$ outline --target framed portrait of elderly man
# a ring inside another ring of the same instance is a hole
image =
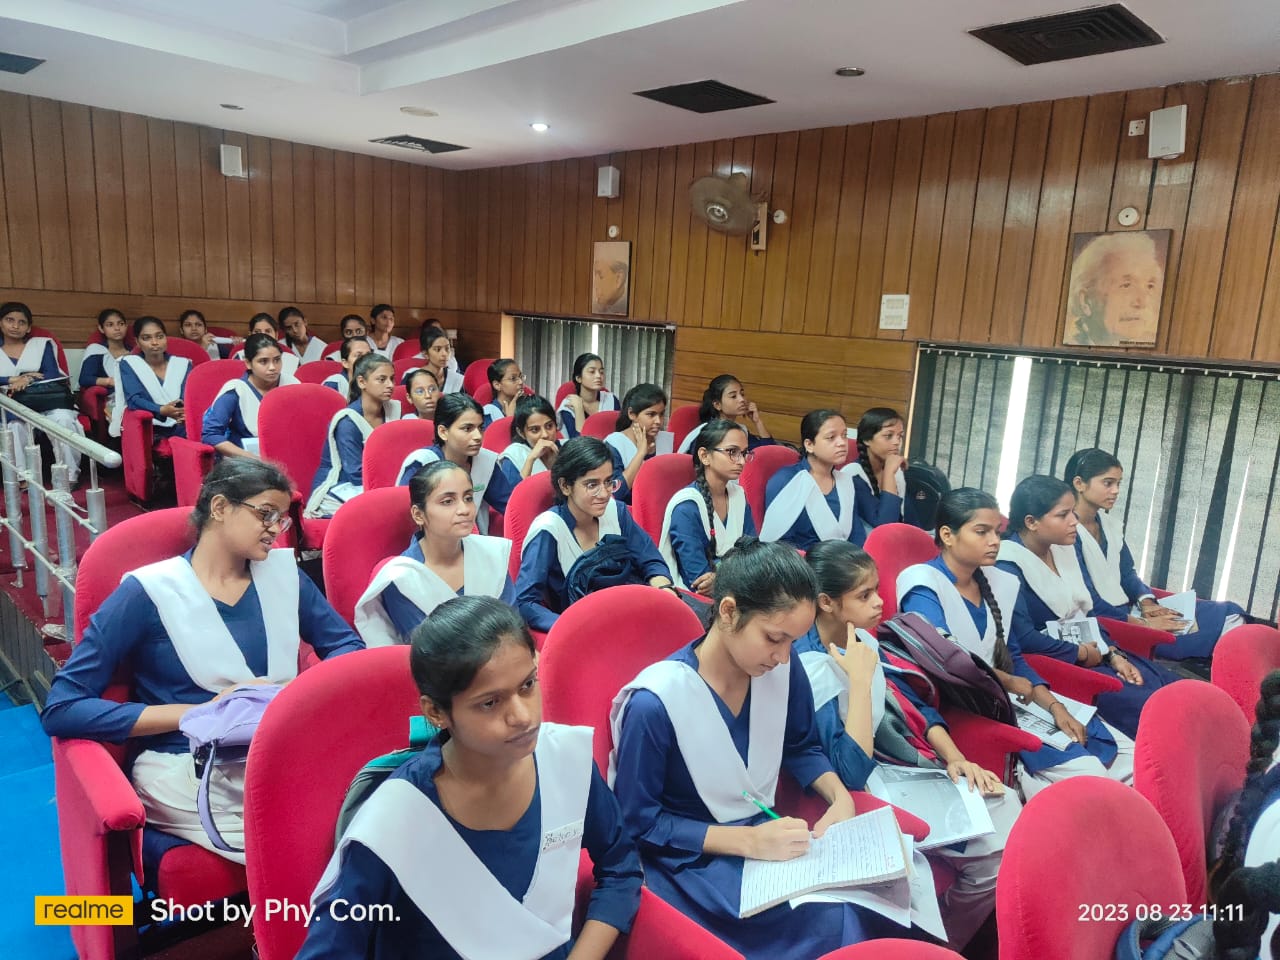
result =
[[[629,309],[629,290],[631,243],[627,241],[594,242],[592,273],[591,313],[627,317]]]
[[[1073,234],[1071,265],[1063,343],[1067,345],[1106,347],[1155,346],[1159,321],[1171,230],[1151,230],[1103,233]]]

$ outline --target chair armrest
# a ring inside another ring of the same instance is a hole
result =
[[[1109,618],[1099,618],[1099,622],[1105,629],[1115,645],[1122,649],[1149,658],[1156,645],[1175,642],[1174,636],[1170,633],[1150,627],[1130,623],[1126,621]]]
[[[1084,703],[1092,703],[1099,694],[1122,690],[1123,685],[1117,676],[1108,676],[1056,660],[1046,656],[1034,654],[1024,654],[1027,663],[1048,682],[1051,687],[1067,696]]]
[[[212,469],[216,458],[216,452],[213,447],[197,440],[173,436],[169,442],[173,465],[176,498],[179,506],[195,506],[205,475]]]
[[[629,935],[620,939],[619,945],[609,956],[649,960],[660,957],[666,960],[741,960],[742,955],[697,923],[664,901],[646,887],[641,889],[640,904]]]
[[[1012,725],[954,708],[947,708],[943,713],[952,738],[968,759],[973,760],[978,751],[1009,753],[1038,750],[1042,743],[1039,738]]]
[[[59,797],[59,807],[62,814],[68,813],[68,800],[77,810],[90,813],[95,834],[100,836],[111,832],[139,829],[145,825],[145,814],[137,794],[121,767],[100,742],[80,739],[64,739],[54,737],[52,741],[55,760],[62,765],[66,775],[59,780],[60,787],[74,791],[73,796]]]

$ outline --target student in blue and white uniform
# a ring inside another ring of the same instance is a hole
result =
[[[261,402],[266,393],[283,384],[282,367],[282,352],[278,342],[268,334],[258,333],[247,338],[244,348],[246,372],[242,377],[227,382],[219,390],[203,418],[201,440],[222,456],[258,456],[258,418]]]
[[[813,700],[805,672],[790,662],[792,643],[813,621],[817,591],[812,574],[797,553],[781,545],[745,540],[722,561],[715,583],[713,620],[706,634],[641,672],[616,697],[610,719],[615,747],[611,762],[611,781],[631,832],[639,844],[647,885],[661,898],[749,958],[811,958],[872,937],[891,927],[900,937],[907,931],[847,903],[781,904],[746,919],[739,918],[743,859],[790,860],[803,854],[812,842],[809,824],[796,817],[768,818],[750,797],[770,807],[782,769],[826,800],[830,808],[812,829],[814,837],[855,814],[853,800],[823,753],[814,722]]]
[[[643,878],[639,858],[616,801],[592,760],[592,729],[543,722],[534,641],[514,610],[494,598],[465,596],[445,601],[414,631],[410,664],[427,720],[441,731],[376,789],[355,813],[312,897],[317,909],[298,960],[456,960],[603,960],[620,933],[628,933],[639,905]],[[580,931],[572,929],[580,851],[589,853],[595,880]],[[391,904],[396,920],[334,920],[331,904]]]
[[[253,315],[249,322],[248,329],[248,336],[259,333],[265,334],[278,341],[279,332],[275,318],[270,313],[260,312]],[[244,347],[243,341],[232,354],[232,359],[243,359]]]
[[[88,344],[84,351],[78,381],[81,390],[96,386],[105,388],[113,392],[115,387],[119,360],[131,351],[126,341],[128,327],[127,322],[120,311],[110,308],[100,312],[97,321],[97,327],[105,342]]]
[[[371,322],[367,328],[367,333],[374,350],[389,358],[393,358],[396,348],[405,342],[403,338],[393,335],[395,323],[395,315],[393,307],[388,304],[376,304],[371,308],[369,316]]]
[[[180,719],[193,706],[206,703],[237,684],[286,683],[297,675],[300,636],[323,658],[360,649],[364,645],[296,564],[292,549],[273,549],[274,540],[289,527],[291,484],[276,466],[252,458],[225,458],[206,477],[191,518],[197,530],[197,545],[185,554],[132,570],[96,611],[69,661],[55,676],[41,720],[48,735],[120,743],[133,738],[141,751],[129,771],[151,828],[171,836],[144,838],[151,865],[180,838],[243,864],[244,854],[215,849],[204,831],[197,808],[197,779],[187,739],[179,730]],[[212,777],[210,796],[220,831],[231,846],[243,848],[243,769],[228,765]],[[102,696],[123,666],[131,673],[131,700],[122,703]]]
[[[747,417],[754,430],[743,427],[747,434],[750,449],[775,443],[764,423],[756,404],[748,400],[741,382],[731,374],[721,374],[711,380],[703,395],[699,409],[699,424],[704,425],[715,419],[722,418],[737,422]],[[683,440],[678,451],[682,453],[691,452],[690,447],[698,431],[694,428]]]
[[[1075,495],[1066,483],[1053,477],[1034,475],[1020,481],[1011,498],[1009,527],[1000,548],[998,568],[1013,574],[1020,580],[1019,608],[1038,632],[1022,640],[1022,652],[1047,655],[1110,676],[1118,676],[1124,683],[1123,690],[1099,695],[1096,706],[1105,721],[1131,738],[1136,736],[1141,709],[1155,690],[1179,678],[1140,656],[1110,647],[1105,656],[1094,643],[1077,644],[1050,638],[1044,631],[1048,622],[1088,617],[1093,603],[1074,548],[1078,528],[1074,511]],[[1099,626],[1105,644],[1111,641],[1105,630]]]
[[[403,419],[418,419],[434,421],[436,406],[441,395],[438,382],[433,374],[425,368],[416,368],[406,372],[402,381],[412,408],[404,414]]]
[[[864,542],[871,529],[886,523],[901,522],[914,523],[914,514],[907,509],[904,471],[907,464],[901,453],[904,436],[904,422],[900,414],[891,408],[877,407],[865,412],[851,438],[855,440],[857,457],[849,460],[842,469],[853,478],[855,497],[855,524],[860,527],[859,542]]]
[[[186,381],[193,365],[187,358],[170,355],[167,351],[167,335],[164,323],[153,317],[141,317],[133,324],[133,332],[141,355],[126,356],[120,361],[117,397],[123,397],[123,404],[117,399],[109,432],[114,436],[120,436],[125,409],[145,411],[153,416],[153,443],[158,453],[167,454],[169,437],[186,437],[184,398]]]
[[[1075,743],[1062,751],[1043,744],[1038,751],[1020,754],[1020,783],[1026,800],[1051,783],[1078,774],[1106,776],[1126,784],[1133,782],[1133,741],[1094,716],[1086,726],[1079,723],[1023,658],[1022,643],[1036,633],[1018,605],[1019,585],[1017,577],[993,566],[999,554],[1001,517],[995,497],[973,488],[959,488],[943,495],[938,506],[936,539],[941,554],[927,563],[910,566],[899,575],[896,587],[901,611],[917,613],[995,670],[1007,692],[1023,701],[1032,701],[1051,714],[1057,727]]]
[[[455,596],[493,596],[514,607],[515,591],[507,569],[512,541],[473,533],[478,508],[470,475],[453,461],[444,460],[429,464],[415,475],[409,486],[412,522],[419,528],[405,551],[382,566],[355,606],[354,624],[369,647],[409,642],[410,634],[438,605]]]
[[[199,345],[212,360],[229,358],[233,349],[244,342],[238,337],[217,336],[208,331],[205,318],[200,311],[193,309],[186,309],[178,317],[179,333],[182,338]]]
[[[1094,599],[1093,615],[1122,619],[1163,630],[1178,630],[1186,627],[1175,611],[1161,606],[1150,588],[1137,573],[1134,559],[1125,541],[1121,518],[1113,512],[1123,477],[1123,468],[1113,455],[1094,447],[1075,452],[1068,460],[1063,477],[1075,490],[1080,532],[1075,548]],[[1173,643],[1155,646],[1155,656],[1172,659],[1209,658],[1221,634],[1245,623],[1243,607],[1233,602],[1196,599],[1196,631],[1178,636]]]
[[[0,305],[0,383],[15,402],[23,403],[22,392],[37,382],[67,379],[68,375],[59,365],[56,343],[50,337],[31,336],[32,314],[25,303],[9,302]],[[59,425],[82,436],[84,431],[71,404],[68,391],[63,402],[68,405],[42,409],[42,413]],[[79,451],[62,441],[55,441],[53,446],[56,461],[68,467],[68,481],[73,485],[79,480],[81,457]],[[24,422],[4,417],[14,440],[13,446],[14,460],[19,470],[25,469],[25,447],[30,439],[30,430]]]
[[[497,467],[497,454],[483,447],[483,417],[480,406],[466,393],[453,393],[442,396],[437,402],[434,417],[436,444],[410,453],[402,463],[398,475],[397,485],[408,485],[415,474],[427,464],[440,460],[449,460],[466,469],[474,482],[476,494],[487,507],[500,514],[504,513],[514,485]],[[489,531],[489,510],[481,510],[476,522],[481,534]]]
[[[366,324],[364,318],[356,314],[348,314],[343,317],[340,324],[340,337],[343,342],[353,339],[365,340],[372,353],[374,345],[368,338],[366,334]],[[323,359],[335,361],[341,361],[340,350],[334,350],[324,355]]]
[[[516,403],[524,394],[524,385],[525,379],[517,362],[511,358],[497,359],[487,369],[488,382],[493,392],[493,399],[483,407],[486,430],[493,421],[514,415]]]
[[[423,366],[434,374],[441,387],[441,392],[445,394],[462,392],[463,374],[456,369],[456,361],[451,368],[450,363],[453,358],[452,344],[444,330],[437,326],[424,325],[419,335],[420,355],[424,360]]]
[[[846,787],[852,790],[866,790],[888,799],[878,763],[946,771],[952,780],[982,792],[996,832],[949,847],[930,851],[929,858],[943,858],[958,874],[941,903],[949,944],[956,951],[964,947],[994,909],[996,876],[1010,829],[1022,806],[1015,792],[1004,788],[999,775],[967,760],[952,738],[940,713],[922,700],[906,679],[905,662],[890,660],[874,636],[883,608],[875,560],[848,541],[826,541],[815,545],[804,557],[819,583],[818,612],[814,626],[792,646],[807,673],[813,691],[818,732],[827,756]]]
[[[439,329],[443,330],[443,322],[435,318],[427,318],[420,324],[419,333],[419,352],[413,355],[412,359],[417,359],[428,360],[428,348],[423,342],[422,334],[428,330]],[[459,366],[452,342],[450,342],[449,358],[446,365],[449,372],[459,372]]]
[[[356,363],[353,371],[354,381],[348,395],[351,403],[335,414],[330,422],[323,451],[306,506],[305,515],[309,517],[330,517],[340,505],[363,491],[362,459],[365,442],[372,430],[384,423],[401,418],[399,403],[391,399],[394,388],[394,368],[390,361],[379,354],[366,354]]]
[[[731,420],[716,418],[697,431],[692,453],[694,470],[693,483],[677,492],[667,505],[658,547],[672,573],[676,586],[709,597],[713,592],[716,566],[742,535],[756,537],[756,527],[745,494],[737,481],[752,453],[749,448],[749,436],[743,428]]]
[[[572,601],[569,588],[574,567],[595,550],[607,545],[620,544],[630,564],[629,571],[616,577],[617,582],[645,582],[657,588],[675,591],[669,570],[649,535],[633,520],[627,507],[612,497],[618,486],[609,449],[601,440],[583,436],[564,443],[550,471],[557,504],[534,519],[524,541],[516,587],[518,608],[531,628],[546,633]]]
[[[285,344],[301,364],[323,359],[325,344],[317,337],[310,335],[304,314],[297,306],[286,306],[278,314],[278,328],[285,331]]]
[[[512,490],[523,479],[534,474],[547,471],[555,461],[560,449],[554,409],[546,398],[536,395],[522,397],[517,401],[510,425],[511,442],[499,456],[498,466]]]
[[[840,469],[847,461],[848,445],[845,421],[837,411],[828,408],[809,412],[801,421],[802,457],[798,463],[777,471],[766,485],[765,514],[760,526],[761,539],[767,541],[783,540],[801,551],[822,540],[848,540],[861,545],[861,526],[855,522],[855,495],[852,478]]]
[[[361,357],[372,354],[373,350],[366,338],[354,337],[343,341],[339,352],[340,362],[344,368],[343,372],[331,375],[322,381],[322,386],[328,387],[337,391],[345,396],[350,393],[351,385],[352,370]]]
[[[660,453],[673,453],[672,434],[661,430],[668,399],[660,386],[653,384],[639,384],[627,392],[615,425],[615,431],[604,439],[611,449],[616,475],[622,482],[616,498],[627,504],[631,503],[631,490],[638,472],[645,461]]]
[[[583,353],[575,359],[571,378],[576,388],[560,402],[557,410],[561,434],[566,440],[578,437],[582,425],[589,416],[598,412],[618,410],[617,396],[604,389],[605,370],[602,358],[592,353]]]

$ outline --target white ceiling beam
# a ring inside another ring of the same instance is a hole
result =
[[[451,0],[447,2],[424,3],[419,0],[406,0],[394,6],[371,12],[353,20],[347,24],[347,53],[354,53],[397,40],[407,36],[426,32],[467,17],[512,4],[514,0]]]

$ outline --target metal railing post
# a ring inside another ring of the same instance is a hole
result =
[[[57,571],[61,588],[64,626],[63,640],[70,641],[74,635],[74,588],[77,566],[76,551],[72,515],[65,509],[54,509],[59,560]],[[52,478],[55,491],[51,498],[63,504],[74,505],[69,482],[69,468],[64,464],[56,464],[52,469]],[[45,632],[56,636],[56,632],[50,625]]]
[[[32,548],[37,557],[45,559],[46,563],[36,563],[34,568],[36,591],[42,602],[44,614],[48,615],[49,578],[48,565],[49,557],[45,491],[41,484],[42,476],[42,462],[41,451],[31,431],[32,441],[25,447],[25,464]]]
[[[17,471],[13,464],[14,440],[8,421],[0,421],[0,474],[3,478],[5,517],[8,527],[10,559],[16,573],[16,585],[20,588],[24,586],[24,572],[28,567],[24,547],[24,540],[21,530],[22,515],[20,481]]]

